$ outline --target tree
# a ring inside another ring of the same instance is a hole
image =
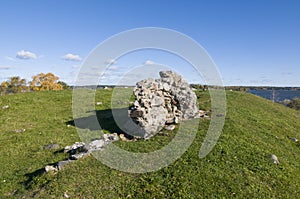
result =
[[[57,83],[61,85],[64,91],[65,90],[70,89],[69,85],[66,85],[68,84],[62,81],[58,81]]]
[[[291,100],[287,102],[287,106],[294,109],[299,110],[300,110],[300,98],[294,97],[296,98],[294,98]]]
[[[17,93],[24,92],[28,91],[28,87],[25,79],[22,79],[18,76],[12,76],[14,77],[10,77],[10,79],[1,83],[1,93]]]
[[[59,77],[54,75],[53,73],[49,73],[45,74],[43,73],[41,73],[37,75],[32,77],[33,78],[31,82],[30,83],[30,88],[34,91],[54,90],[63,90],[63,86],[62,85],[58,83]]]
[[[0,89],[1,95],[3,95],[7,93],[8,86],[8,82],[6,81],[5,81],[1,83],[1,85]]]

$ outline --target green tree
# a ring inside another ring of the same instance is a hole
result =
[[[62,81],[58,81],[57,83],[61,85],[64,91],[65,90],[70,89],[69,85],[66,83]]]
[[[300,98],[295,97],[294,99],[293,97],[293,100],[288,101],[287,106],[294,109],[299,110],[300,110]]]

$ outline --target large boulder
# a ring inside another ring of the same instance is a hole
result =
[[[148,79],[137,82],[133,92],[135,97],[135,101],[129,110],[129,115],[137,127],[126,128],[129,134],[134,134],[134,136],[138,135],[146,139],[150,138],[162,129],[166,125],[177,123],[179,123],[183,120],[199,117],[199,111],[197,103],[197,98],[195,94],[191,89],[188,83],[179,75],[171,71],[161,71],[159,74],[161,78],[157,79]]]

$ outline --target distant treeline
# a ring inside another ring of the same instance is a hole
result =
[[[280,87],[262,86],[225,86],[223,87],[227,90],[240,91],[242,91],[246,92],[250,90],[300,90],[300,87]],[[191,84],[191,87],[198,90],[206,90],[210,87],[215,87],[213,86],[204,85],[196,84]]]
[[[31,81],[26,81],[28,80],[18,77],[20,76],[15,76],[11,77],[6,81],[1,82],[0,91],[1,95],[15,93],[19,93],[33,91],[55,90],[61,90],[68,89],[69,87],[65,82],[59,81],[59,77],[53,74],[54,73],[49,73],[43,74],[45,73],[41,73],[34,76],[33,76]]]
[[[256,86],[257,87],[251,86],[225,86],[224,88],[227,90],[242,91],[247,92],[250,90],[300,90],[300,87],[274,87]],[[125,87],[123,88],[130,87],[135,87],[131,85],[87,85],[85,86],[76,86],[76,88],[80,88],[95,89],[95,88],[100,89],[104,89],[118,87]],[[215,86],[198,84],[190,84],[190,85],[193,89],[201,91],[205,91],[209,89],[207,88],[219,88],[219,86]],[[71,89],[74,89],[75,86],[70,86]]]
[[[300,87],[274,87],[268,86],[270,87],[262,86],[250,86],[246,87],[243,88],[247,88],[249,90],[300,90]]]

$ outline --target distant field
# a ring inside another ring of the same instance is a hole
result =
[[[66,146],[80,140],[74,126],[67,127],[67,124],[73,121],[72,108],[72,91],[44,91],[46,92],[25,93],[0,97],[0,198],[64,198],[65,193],[72,198],[234,198],[299,198],[300,192],[300,149],[299,142],[294,142],[288,137],[297,137],[300,141],[300,112],[251,94],[231,91],[227,91],[227,109],[226,122],[219,141],[211,153],[203,159],[198,159],[198,153],[209,125],[210,119],[201,119],[200,126],[195,140],[186,153],[172,164],[167,167],[155,172],[140,174],[125,173],[109,168],[91,156],[72,163],[56,174],[51,173],[43,174],[42,168],[49,164],[65,159],[67,155],[58,151]],[[176,130],[172,133],[158,135],[148,141],[126,142],[118,141],[113,143],[127,150],[137,152],[147,152],[156,150],[169,143],[175,134]],[[95,107],[98,111],[111,109],[110,98],[113,90],[97,90],[95,101],[103,103]],[[197,92],[200,109],[210,110],[210,101],[208,92]],[[113,133],[119,131],[112,120],[107,119],[102,121],[106,127],[104,131]],[[44,150],[43,146],[52,143],[60,144],[60,149],[56,150]],[[280,165],[273,164],[270,158],[270,154],[275,154],[280,161]],[[1,109],[4,105],[9,105],[9,109]],[[128,106],[126,101],[120,108]],[[17,132],[25,128],[26,132]]]

